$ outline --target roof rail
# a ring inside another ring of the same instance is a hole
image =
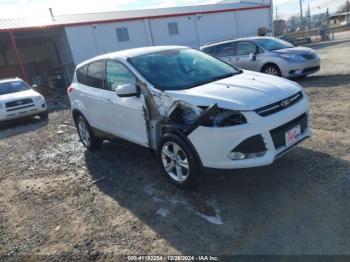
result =
[[[208,46],[208,45],[224,42],[229,41],[233,41],[236,39],[225,39],[223,40],[219,40],[210,42],[205,44],[204,46]]]

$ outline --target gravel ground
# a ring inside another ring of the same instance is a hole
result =
[[[28,260],[27,254],[33,260],[50,260],[76,260],[113,258],[117,254],[291,254],[350,254],[350,116],[350,41],[315,45],[322,58],[323,66],[320,73],[299,81],[310,94],[313,119],[313,138],[298,146],[295,150],[268,167],[236,171],[231,175],[207,174],[196,192],[185,192],[173,187],[161,176],[159,167],[148,150],[126,142],[106,143],[102,151],[95,153],[86,152],[78,140],[68,109],[52,112],[48,122],[37,119],[23,120],[0,126],[0,259]]]

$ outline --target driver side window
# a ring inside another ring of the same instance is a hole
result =
[[[107,89],[113,91],[115,91],[118,86],[128,84],[136,85],[136,78],[132,72],[121,63],[117,61],[113,60],[108,60],[107,62],[106,75],[106,79]]]
[[[239,42],[237,45],[237,55],[240,56],[250,55],[252,53],[256,54],[259,53],[259,49],[258,48],[254,43],[248,42]]]

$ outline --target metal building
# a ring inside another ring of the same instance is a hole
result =
[[[259,28],[264,27],[272,29],[272,5],[270,1],[252,0],[236,0],[231,3],[168,8],[81,14],[56,16],[51,12],[40,18],[24,18],[0,20],[0,78],[19,76],[32,84],[64,90],[71,80],[75,65],[82,61],[100,54],[129,48],[156,45],[184,45],[197,48],[206,43],[214,41],[256,35]]]

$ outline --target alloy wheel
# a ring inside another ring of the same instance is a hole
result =
[[[79,134],[81,139],[83,143],[86,147],[89,147],[91,143],[91,138],[86,121],[80,118],[79,120],[78,127]]]
[[[173,142],[168,142],[163,145],[161,153],[162,161],[164,167],[166,171],[171,178],[177,182],[183,182],[188,178],[190,169],[188,159],[184,151],[177,143]]]
[[[277,69],[273,67],[268,67],[265,71],[265,73],[270,75],[279,76],[279,73]]]

